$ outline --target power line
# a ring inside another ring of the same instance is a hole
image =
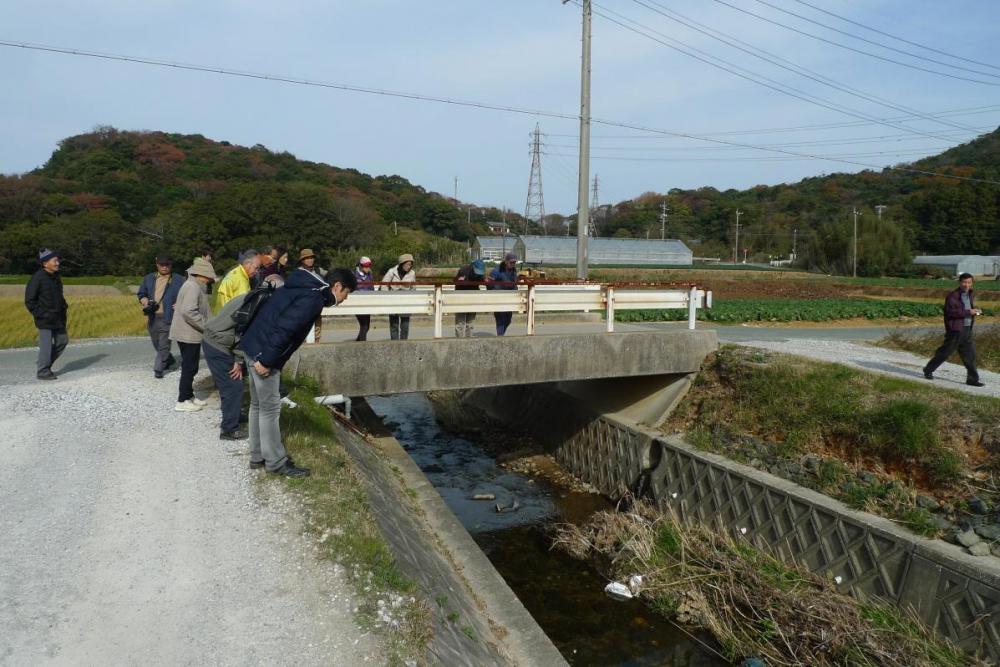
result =
[[[636,3],[660,15],[745,53],[776,66],[850,95],[900,112],[911,113],[925,119],[955,128],[969,130],[967,126],[933,117],[914,109],[903,106],[869,93],[854,88],[739,39],[698,22],[668,8],[655,0],[648,0],[654,7],[641,0],[632,0]]]
[[[0,40],[0,46],[155,66],[176,69],[339,90],[488,110],[565,120],[578,121],[580,117],[575,114],[527,109],[508,105],[493,104],[412,93],[386,90],[340,83],[323,82],[291,77],[239,71],[230,69],[128,56],[105,54],[91,51]],[[764,151],[795,157],[836,162],[871,169],[886,169],[945,178],[958,181],[1000,185],[1000,181],[941,173],[909,167],[886,166],[839,158],[833,158],[775,148],[769,148],[696,134],[669,130],[609,119],[591,118],[591,123],[650,134],[657,134]]]
[[[593,12],[599,16],[623,28],[697,60],[749,81],[783,94],[821,107],[860,119],[879,122],[893,128],[918,134],[931,138],[939,138],[934,134],[897,124],[882,122],[874,117],[813,95],[742,67],[736,64],[703,51],[646,26],[620,13],[597,5],[600,9]],[[607,12],[639,27],[634,27],[601,12]]]
[[[992,86],[1000,86],[1000,82],[985,81],[939,71],[900,61],[859,49],[807,32],[734,5],[724,0],[713,0],[716,2],[740,12],[754,17],[758,19],[831,45],[880,60],[912,69],[955,79]]]
[[[855,153],[827,156],[822,158],[803,155],[790,156],[750,157],[728,157],[724,156],[707,158],[668,158],[602,155],[591,155],[595,159],[601,159],[625,161],[648,162],[739,162],[788,161],[822,159],[857,159],[869,157],[899,157],[917,155],[926,155],[934,149],[917,150],[894,152],[877,152]],[[544,152],[545,156],[552,156],[575,157],[570,154]],[[895,167],[885,167],[887,168],[911,171],[910,169]]]
[[[956,55],[893,35],[887,32],[866,25],[816,6],[802,0],[795,0],[798,2],[815,10],[830,16],[873,32],[907,44],[956,59],[1000,70],[1000,66],[995,65]]]
[[[949,63],[917,54],[880,43],[834,27],[780,7],[764,0],[754,0],[759,3],[781,12],[835,32],[872,45],[905,55],[944,66],[990,77],[1000,77],[1000,75]]]

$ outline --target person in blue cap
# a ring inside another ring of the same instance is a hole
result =
[[[477,259],[472,262],[460,268],[455,279],[456,290],[477,290],[484,285],[485,273],[485,264],[481,259]],[[455,328],[456,338],[472,337],[473,323],[477,313],[455,313]]]
[[[516,265],[518,261],[517,255],[512,252],[506,252],[503,261],[494,268],[490,275],[490,281],[486,289],[517,290],[517,272]],[[495,312],[494,317],[496,325],[496,332],[498,337],[503,336],[511,323],[513,312]]]

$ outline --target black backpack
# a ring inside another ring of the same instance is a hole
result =
[[[240,338],[243,336],[262,306],[274,293],[276,289],[271,283],[266,282],[248,293],[243,299],[242,304],[232,313],[232,318],[235,323],[235,330],[236,336]]]

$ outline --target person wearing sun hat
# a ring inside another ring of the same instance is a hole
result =
[[[187,270],[188,278],[180,289],[174,307],[174,315],[170,329],[170,339],[177,342],[181,355],[181,372],[179,381],[178,398],[175,408],[177,412],[191,412],[200,410],[206,402],[196,398],[193,392],[193,380],[199,368],[201,344],[206,323],[210,318],[210,309],[207,286],[216,280],[216,275],[210,262],[200,257],[195,259],[191,267]]]
[[[41,266],[33,275],[25,289],[25,306],[32,316],[39,333],[39,349],[37,361],[37,380],[54,380],[58,377],[52,372],[51,367],[68,345],[67,322],[68,305],[64,298],[62,281],[59,273],[60,259],[58,252],[45,248],[38,253],[38,260]]]
[[[390,291],[395,290],[412,290],[413,286],[406,283],[415,283],[414,258],[411,253],[404,253],[399,256],[396,264],[388,270],[382,279],[382,283],[393,283],[388,285],[380,285],[378,289]],[[390,335],[391,340],[404,340],[408,339],[410,315],[389,315]]]
[[[374,291],[374,280],[372,270],[372,260],[366,256],[362,256],[359,260],[354,272],[354,276],[357,281],[357,291]],[[371,319],[371,315],[355,315],[359,325],[359,331],[355,340],[358,341],[366,341],[368,332],[370,328]]]

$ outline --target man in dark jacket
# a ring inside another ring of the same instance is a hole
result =
[[[466,290],[478,290],[485,280],[485,265],[482,259],[477,259],[469,264],[460,267],[455,278],[455,289],[459,291]],[[456,338],[473,337],[473,323],[477,313],[455,313],[455,328]]]
[[[295,466],[282,444],[279,423],[281,405],[279,392],[280,372],[283,366],[303,342],[323,309],[343,302],[356,287],[356,281],[351,272],[345,269],[335,269],[327,275],[328,283],[312,272],[299,268],[292,272],[282,287],[262,305],[239,343],[248,364],[251,404],[249,416],[250,466],[254,468],[266,467],[266,471],[291,477],[308,477],[309,470]]]
[[[166,255],[158,255],[155,261],[157,270],[144,277],[137,294],[144,313],[147,317],[147,330],[156,354],[153,367],[155,378],[163,378],[166,370],[176,362],[171,352],[171,344],[169,333],[177,295],[185,280],[183,276],[172,272],[172,259]]]
[[[934,371],[940,366],[957,350],[967,370],[966,384],[979,387],[985,386],[980,380],[976,366],[976,354],[973,336],[973,324],[976,316],[982,315],[982,311],[975,307],[973,287],[974,277],[968,273],[964,273],[959,276],[959,288],[952,291],[946,297],[944,310],[945,340],[923,370],[925,378],[932,380]]]
[[[44,249],[39,252],[39,261],[41,266],[30,279],[25,291],[25,305],[33,317],[35,325],[39,331],[39,350],[37,364],[37,378],[41,380],[54,380],[58,377],[51,370],[52,365],[64,351],[68,343],[68,335],[66,330],[68,305],[64,298],[62,282],[59,273],[60,262],[58,253],[48,249]]]
[[[490,274],[490,282],[486,289],[517,290],[517,271],[516,266],[518,258],[514,252],[507,252],[502,261]],[[513,312],[494,312],[497,337],[504,336],[512,320]]]

